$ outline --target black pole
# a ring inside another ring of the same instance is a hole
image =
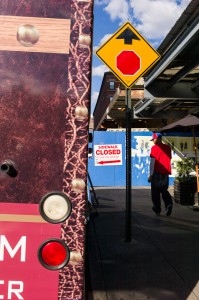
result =
[[[132,115],[131,108],[131,89],[126,88],[126,93],[126,228],[125,241],[130,243],[131,239],[131,119]]]
[[[89,182],[92,190],[95,201],[97,206],[99,206],[99,204],[95,191],[90,177],[89,173],[87,173]]]
[[[194,126],[192,126],[192,130],[193,138],[194,145],[195,161],[196,174],[197,184],[197,197],[198,195],[197,199],[196,197],[194,203],[194,209],[195,207],[197,208],[199,207],[199,185],[198,170],[198,161],[197,148],[196,143],[195,130]]]

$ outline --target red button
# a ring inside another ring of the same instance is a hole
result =
[[[42,265],[47,268],[53,270],[59,269],[65,266],[69,260],[69,250],[65,243],[61,240],[56,239],[52,239],[45,242],[40,246],[38,253],[38,257]]]

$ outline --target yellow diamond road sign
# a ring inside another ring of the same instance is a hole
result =
[[[123,84],[128,88],[130,87],[152,67],[160,58],[159,53],[153,49],[153,48],[138,32],[129,22],[127,22],[117,31],[96,51],[96,55],[100,58]]]

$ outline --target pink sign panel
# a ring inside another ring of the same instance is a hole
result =
[[[53,300],[57,299],[58,291],[58,287],[59,271],[48,270],[41,265],[38,259],[37,254],[39,246],[46,240],[53,238],[60,238],[60,225],[47,223],[43,220],[39,214],[38,205],[34,204],[24,204],[0,203],[0,270],[4,270],[0,274],[0,299],[12,299],[45,300],[43,299]]]

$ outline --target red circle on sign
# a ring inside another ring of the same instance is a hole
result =
[[[119,70],[125,75],[133,75],[139,71],[141,66],[141,64],[140,57],[133,51],[124,50],[117,56],[116,61],[116,65]]]

